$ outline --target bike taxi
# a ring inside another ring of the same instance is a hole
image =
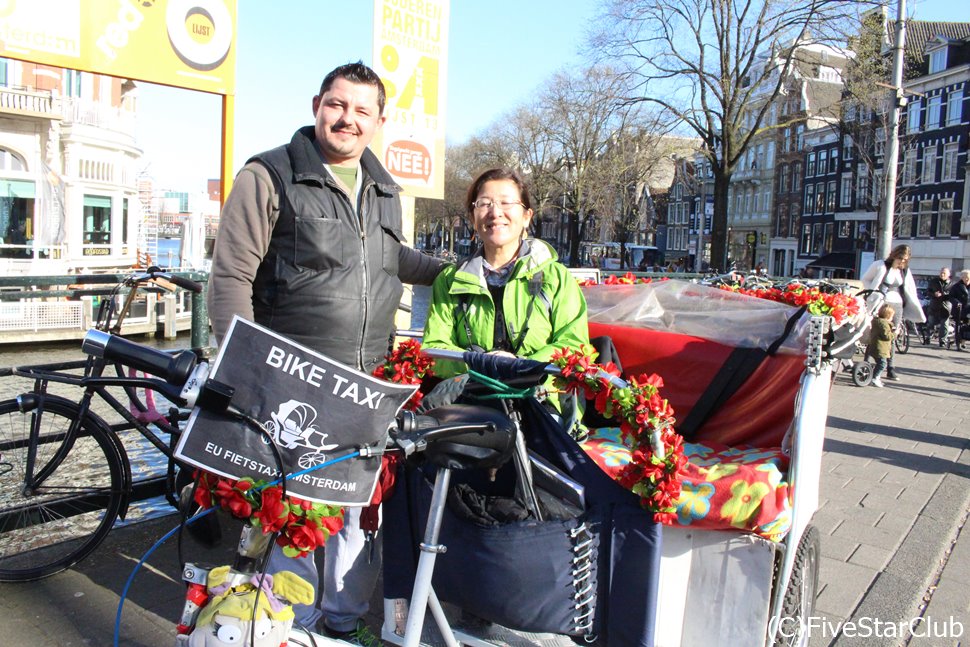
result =
[[[237,425],[263,421],[262,430],[282,446],[316,448],[312,457],[264,459],[295,478],[294,493],[313,479],[337,488],[351,476],[305,477],[342,452],[368,465],[364,496],[324,501],[329,505],[367,505],[376,486],[381,454],[399,454],[395,492],[384,500],[384,641],[400,644],[596,644],[678,646],[709,645],[805,645],[817,587],[821,537],[810,521],[818,505],[819,479],[831,373],[825,349],[836,314],[811,307],[810,296],[762,298],[684,281],[628,282],[586,287],[591,337],[610,339],[623,372],[575,369],[582,362],[565,354],[550,366],[529,362],[500,366],[478,353],[462,354],[472,377],[506,396],[499,405],[469,402],[467,385],[430,391],[418,414],[399,411],[406,397],[365,396],[371,405],[382,401],[389,434],[354,447],[340,446],[319,416],[311,420],[293,388],[281,387],[261,412],[223,386],[240,371],[227,369],[225,345],[212,371],[191,378],[184,400],[209,421],[234,409]],[[186,604],[189,616],[179,645],[278,644],[281,622],[290,645],[341,644],[289,626],[287,613],[274,617],[272,607],[304,600],[306,588],[285,576],[268,583],[251,570],[228,569],[188,582],[200,594]],[[535,386],[557,372],[561,383],[590,398],[590,408],[611,400],[597,426],[583,425],[583,434],[532,398]],[[195,622],[213,623],[207,601],[233,587],[232,581],[266,593],[269,607],[260,606],[259,593],[235,615],[254,622],[207,640]],[[235,466],[208,470],[237,479],[258,461],[229,456],[212,438],[197,449]],[[269,356],[281,368],[293,362],[283,339]],[[514,509],[503,518],[490,505],[502,495]],[[323,364],[315,375],[309,365],[299,378],[333,376]],[[365,385],[346,398],[361,406]],[[179,451],[193,442],[186,433]],[[258,348],[241,337],[242,348]],[[484,400],[480,386],[472,395]]]

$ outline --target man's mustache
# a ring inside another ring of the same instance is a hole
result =
[[[348,132],[356,135],[360,134],[357,129],[350,126],[347,122],[339,121],[332,126],[331,129],[332,132],[343,131]]]

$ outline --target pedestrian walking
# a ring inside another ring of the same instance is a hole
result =
[[[891,354],[895,335],[893,323],[896,310],[887,302],[880,307],[875,318],[871,322],[870,332],[867,349],[867,354],[874,362],[873,378],[871,383],[873,387],[883,388],[884,384],[881,378],[882,374],[886,369]]]
[[[938,276],[930,279],[927,285],[927,293],[929,297],[929,301],[926,311],[927,322],[924,331],[924,344],[930,344],[932,334],[935,328],[938,334],[939,346],[943,348],[946,344],[948,321],[951,315],[952,305],[949,295],[950,267],[941,267]]]
[[[893,306],[895,314],[893,324],[894,330],[898,330],[905,320],[921,323],[925,323],[925,316],[922,309],[913,276],[908,267],[912,252],[908,245],[898,245],[891,252],[888,258],[873,262],[862,277],[864,288],[873,291],[869,298],[871,307],[875,307],[875,300],[883,300],[888,304]],[[888,359],[886,375],[886,379],[895,381],[899,379],[894,363],[895,349],[893,349]]]
[[[964,269],[959,274],[959,280],[951,287],[949,295],[952,306],[952,314],[955,324],[955,349],[959,351],[965,349],[964,334],[970,324],[967,319],[970,314],[970,270]]]

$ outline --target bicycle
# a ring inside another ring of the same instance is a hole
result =
[[[905,319],[901,319],[900,322],[895,331],[894,344],[896,352],[903,354],[908,353],[911,341],[910,336],[911,334],[908,323]]]
[[[152,268],[131,275],[114,287],[98,308],[96,343],[130,347],[132,362],[128,364],[93,356],[77,361],[0,369],[0,376],[16,376],[33,379],[33,387],[15,398],[0,402],[0,582],[16,582],[40,579],[69,568],[90,554],[102,541],[118,518],[125,519],[131,501],[163,495],[170,504],[177,507],[172,451],[179,434],[179,425],[189,414],[177,407],[183,403],[179,391],[162,378],[125,376],[133,368],[184,383],[196,365],[197,354],[189,350],[165,354],[167,365],[162,365],[142,347],[119,336],[121,327],[137,296],[150,282],[164,289],[203,290],[199,283]],[[141,445],[142,439],[169,459],[164,476],[133,474],[128,451],[119,434],[131,431]],[[49,391],[53,383],[83,389],[78,401]],[[123,421],[111,424],[91,406],[96,402],[118,413]],[[153,393],[159,393],[174,405],[163,415],[154,408]],[[78,283],[96,283],[104,280],[96,276],[79,276]],[[112,387],[121,388],[128,403],[107,390]],[[145,403],[137,395],[138,388],[146,389]],[[127,288],[120,309],[116,303]]]

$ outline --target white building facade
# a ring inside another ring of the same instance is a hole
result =
[[[133,266],[149,228],[141,226],[143,209],[138,190],[138,176],[143,152],[136,146],[134,83],[117,78],[0,58],[0,270],[3,275],[56,275],[88,270],[119,268]]]

